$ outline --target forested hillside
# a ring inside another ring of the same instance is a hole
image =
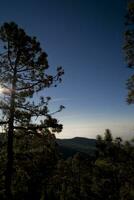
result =
[[[83,156],[94,154],[96,147],[96,141],[95,139],[91,139],[79,137],[74,137],[76,138],[68,139],[56,139],[56,141],[59,146],[59,151],[60,151],[62,156],[66,158],[74,155],[77,153],[79,153],[83,154]]]
[[[122,88],[122,82],[127,79],[126,72],[121,73],[122,65],[120,54],[121,48],[120,40],[122,31],[122,26],[121,22],[125,5],[123,0],[113,1],[59,1],[15,1],[10,4],[4,0],[0,8],[4,16],[2,19],[15,19],[23,24],[26,29],[27,26],[28,33],[38,33],[39,37],[43,44],[42,46],[36,37],[28,34],[14,22],[7,22],[0,24],[0,200],[134,200],[134,138],[129,140],[129,132],[133,135],[133,112],[121,104],[121,97],[124,97],[124,91]],[[134,66],[134,0],[129,0],[125,18],[124,43],[123,51],[124,50],[126,62],[132,73],[128,75],[127,85],[127,104],[134,104],[134,76],[133,72]],[[49,39],[50,45],[47,50],[53,54],[50,60],[51,66],[55,66],[55,60],[62,60],[69,75],[59,93],[55,91],[56,87],[63,81],[64,70],[62,66],[58,64],[57,68],[50,68],[47,52],[43,49],[45,42],[44,38],[45,33]],[[117,130],[113,135],[128,133],[128,141],[124,141],[121,137],[114,137],[109,129],[98,132],[102,135],[95,136],[96,132],[107,126]],[[61,116],[61,123],[54,115],[62,111],[65,107],[58,103],[64,101],[69,108],[69,112],[65,113]],[[57,139],[56,135],[61,132],[70,137],[77,134],[82,136],[69,139]],[[95,139],[88,139],[83,136],[92,133]],[[17,13],[18,19],[9,12]],[[64,123],[65,121],[65,131],[62,132]],[[25,10],[20,10],[21,5]],[[4,9],[1,8],[4,4]]]
[[[95,154],[86,154],[77,153],[71,157],[63,159],[55,138],[54,135],[48,134],[40,135],[30,135],[22,132],[16,134],[14,145],[14,172],[12,189],[13,193],[13,200],[26,200],[30,199],[37,200],[57,200],[61,199],[66,200],[101,200],[99,199],[108,200],[133,200],[134,196],[134,145],[133,141],[129,142],[122,141],[121,137],[113,139],[109,130],[106,130],[104,137],[98,135],[96,142]],[[2,138],[0,152],[0,164],[1,168],[0,173],[0,199],[5,199],[4,192],[4,178],[6,159],[6,140],[5,135],[1,135]]]

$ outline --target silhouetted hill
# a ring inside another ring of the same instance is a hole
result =
[[[64,157],[68,157],[72,156],[78,152],[81,153],[85,154],[90,155],[94,153],[95,149],[96,140],[95,139],[91,139],[79,137],[74,137],[76,138],[68,139],[57,139],[57,144],[58,142],[60,152],[62,153]]]

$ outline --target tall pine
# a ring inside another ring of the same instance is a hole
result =
[[[61,77],[64,73],[62,67],[58,67],[57,70],[56,75],[50,75],[46,72],[49,67],[46,52],[44,52],[36,38],[28,36],[23,29],[19,28],[18,25],[13,22],[9,23],[4,23],[0,28],[0,44],[1,42],[0,51],[0,86],[1,96],[0,100],[1,118],[0,124],[4,125],[8,140],[7,145],[7,166],[5,176],[5,188],[7,199],[10,200],[12,199],[12,190],[11,192],[13,169],[13,138],[15,129],[22,129],[26,130],[30,132],[35,131],[38,133],[43,128],[47,129],[51,128],[56,131],[60,131],[62,127],[57,120],[53,118],[49,112],[48,107],[49,97],[44,97],[39,95],[40,99],[34,101],[34,94],[39,93],[45,89],[55,85],[61,82]],[[35,124],[35,118],[37,119],[39,117],[44,117],[41,123]],[[61,106],[58,111],[60,111],[63,107]]]

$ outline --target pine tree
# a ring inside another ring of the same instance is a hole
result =
[[[0,124],[5,126],[5,130],[7,131],[8,142],[7,143],[7,165],[5,179],[5,183],[6,195],[8,200],[12,199],[12,194],[11,187],[12,183],[13,165],[13,136],[16,129],[23,129],[30,133],[34,130],[34,132],[39,133],[43,127],[48,130],[51,128],[55,131],[59,131],[62,129],[62,125],[58,123],[57,119],[52,118],[51,114],[49,113],[48,106],[49,101],[51,97],[46,97],[40,96],[40,99],[35,101],[34,98],[35,93],[39,93],[45,89],[56,85],[61,82],[61,78],[64,73],[62,67],[58,67],[56,75],[52,76],[47,73],[46,72],[49,67],[47,58],[47,54],[42,49],[39,42],[37,41],[36,37],[31,37],[26,34],[24,30],[18,27],[18,25],[13,22],[9,23],[4,23],[0,28],[0,39],[1,43],[0,54],[0,84],[1,98],[0,102],[1,116],[1,120]],[[35,124],[35,118],[39,118],[44,117],[41,123]],[[63,106],[60,106],[58,112],[62,110]]]

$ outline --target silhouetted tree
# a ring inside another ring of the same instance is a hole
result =
[[[134,146],[130,142],[126,142],[124,143],[121,138],[119,138],[113,139],[111,134],[109,130],[106,130],[104,137],[100,136],[97,137],[97,155],[93,168],[93,182],[92,189],[94,193],[95,197],[95,199],[108,199],[121,200],[130,199],[130,200],[134,198],[134,186],[133,188],[134,182],[133,176],[134,170]]]
[[[125,43],[124,47],[126,60],[129,68],[134,69],[134,2],[130,1],[128,4],[128,8],[126,18],[126,24],[125,22],[127,29],[125,33]],[[127,87],[128,91],[127,101],[129,104],[134,103],[134,74],[128,79],[127,83]]]
[[[23,29],[19,28],[17,24],[12,22],[10,23],[4,23],[0,28],[0,39],[1,43],[0,52],[0,77],[1,93],[0,107],[2,111],[1,116],[1,120],[0,124],[5,126],[5,131],[7,131],[8,138],[7,151],[7,164],[5,182],[6,191],[6,195],[8,200],[12,199],[11,185],[12,181],[13,165],[13,137],[15,129],[23,129],[30,133],[35,132],[39,134],[44,127],[48,132],[50,127],[55,131],[59,131],[62,129],[62,125],[58,124],[57,120],[51,117],[51,114],[48,109],[48,103],[51,97],[46,97],[39,95],[41,99],[37,99],[34,102],[34,94],[44,90],[44,88],[48,88],[52,86],[56,86],[61,81],[61,77],[64,73],[62,67],[58,67],[56,75],[53,76],[46,73],[46,71],[49,67],[47,59],[47,55],[42,49],[39,42],[37,41],[36,37],[31,37],[27,35]],[[42,120],[40,124],[36,125],[34,120],[43,116],[45,121]],[[63,106],[60,106],[58,111],[62,110]]]

